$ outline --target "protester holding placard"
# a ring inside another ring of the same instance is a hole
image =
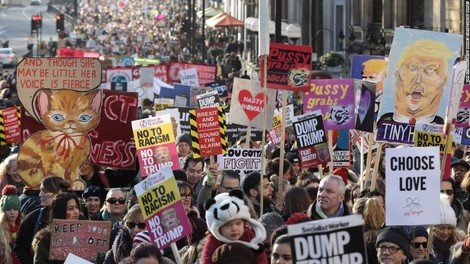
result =
[[[71,184],[60,177],[56,176],[51,176],[43,179],[40,186],[40,191],[39,195],[42,208],[37,209],[26,215],[24,220],[18,232],[14,249],[21,263],[33,263],[33,257],[31,247],[32,240],[38,231],[47,226],[49,222],[49,216],[54,197],[59,194],[68,191],[71,186]]]
[[[417,226],[406,226],[405,228],[407,232],[410,239],[410,259],[415,260],[423,259],[427,259],[434,260],[434,257],[432,253],[427,258],[427,250],[429,246],[431,246],[428,242],[428,233],[424,226],[419,225]]]
[[[53,261],[49,260],[49,254],[51,242],[52,222],[53,219],[70,219],[77,220],[80,218],[80,214],[79,199],[74,194],[68,193],[59,194],[53,199],[51,207],[51,218],[50,218],[47,226],[36,234],[33,240],[32,245],[34,253],[34,264],[63,263],[63,261]]]
[[[2,190],[2,196],[0,199],[0,248],[3,250],[0,250],[0,263],[9,264],[20,264],[15,252],[13,251],[13,247],[17,232],[20,227],[22,221],[22,217],[20,213],[20,201],[17,195],[17,191],[14,185],[6,185]]]

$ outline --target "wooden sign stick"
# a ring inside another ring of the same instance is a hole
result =
[[[368,140],[369,143],[368,150],[365,172],[361,175],[361,191],[364,189],[368,182],[370,177],[370,173],[372,157],[372,153],[373,143],[372,144],[373,137],[373,133],[369,133]]]
[[[281,137],[280,152],[279,169],[278,188],[278,192],[277,199],[280,200],[275,202],[280,203],[282,199],[281,195],[283,190],[284,178],[284,171],[283,173],[284,168],[285,146],[285,121],[286,117],[287,91],[283,91],[282,93],[282,97],[281,122]]]
[[[265,152],[266,138],[266,130],[267,124],[266,126],[267,118],[266,111],[267,89],[267,59],[268,55],[266,54],[261,56],[263,61],[264,69],[263,73],[265,77],[263,83],[263,125],[262,134],[261,161],[260,184],[262,186],[264,176],[265,172],[266,162]],[[260,210],[259,217],[263,215],[263,207],[264,205],[262,197],[263,197],[264,188],[260,188]]]
[[[329,174],[332,174],[334,169],[333,164],[333,141],[332,136],[333,138],[333,132],[332,130],[328,130],[328,146],[330,157],[331,157],[331,161],[329,163]]]
[[[378,172],[379,167],[381,162],[382,148],[383,143],[378,143],[378,147],[375,158],[375,162],[373,172],[371,185],[370,190],[371,192],[375,190],[377,182]]]

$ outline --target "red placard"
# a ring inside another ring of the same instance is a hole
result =
[[[18,111],[16,107],[12,107],[1,110],[3,119],[4,130],[5,136],[5,140],[6,144],[9,144],[16,143],[20,142],[20,125],[18,117]]]
[[[312,54],[312,50],[311,46],[290,45],[275,43],[270,43],[270,52],[267,61],[267,87],[269,88],[298,91],[308,91],[310,87]],[[264,87],[264,63],[261,62],[260,79],[261,87]]]
[[[199,109],[195,111],[196,113],[197,131],[198,135],[200,156],[202,157],[223,154],[223,150],[221,142],[221,135],[218,112],[218,108],[216,107],[209,108]]]

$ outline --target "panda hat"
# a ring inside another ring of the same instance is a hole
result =
[[[208,228],[215,238],[220,241],[226,243],[231,243],[235,242],[240,243],[250,248],[257,250],[259,249],[259,244],[263,243],[266,237],[266,233],[265,229],[261,223],[251,218],[248,206],[246,206],[243,197],[243,192],[240,190],[233,190],[228,193],[218,194],[215,198],[211,198],[205,202],[206,218]],[[228,239],[222,236],[219,229],[226,223],[235,219],[242,219],[250,223],[255,233],[255,237],[249,242]]]

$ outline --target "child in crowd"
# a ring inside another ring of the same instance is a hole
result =
[[[0,199],[0,263],[11,264],[18,264],[20,263],[15,254],[13,250],[13,247],[16,236],[22,221],[21,222],[22,218],[20,212],[20,201],[17,195],[17,188],[13,185],[6,185],[2,191],[2,196]]]
[[[212,258],[215,251],[221,246],[231,243],[238,243],[243,245],[254,251],[256,258],[256,263],[268,263],[267,255],[263,248],[262,244],[266,236],[266,232],[261,223],[251,218],[248,207],[243,200],[243,194],[241,190],[232,190],[231,192],[219,194],[213,199],[209,199],[205,204],[207,225],[210,232],[207,237],[206,242],[204,246],[201,260],[201,264],[213,264]]]

